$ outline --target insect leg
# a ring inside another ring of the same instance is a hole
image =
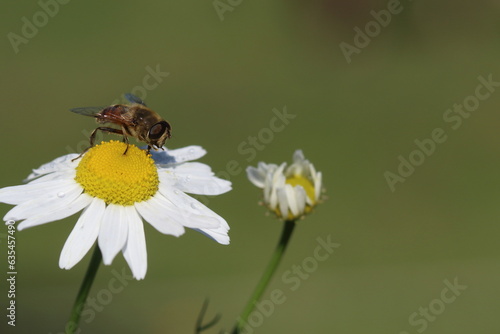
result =
[[[123,142],[127,144],[126,150],[124,151],[123,155],[125,155],[127,153],[129,145],[128,137],[125,134],[124,130],[122,129],[118,129],[106,127],[99,127],[94,130],[95,131],[91,134],[91,138],[93,134],[95,138],[95,132],[98,130],[102,130],[100,131],[111,133],[118,134],[123,136]],[[91,145],[93,144],[91,141]]]
[[[124,139],[124,140],[127,144],[127,148],[124,153],[124,154],[127,152],[128,148],[128,139],[125,135],[122,130],[106,127],[97,127],[91,134],[89,138],[90,146],[83,151],[79,156],[71,160],[74,161],[78,159],[84,155],[88,150],[94,146],[94,143],[96,135],[98,130],[109,133],[113,133],[121,135],[123,135]]]
[[[123,132],[122,130],[123,138],[123,142],[127,144],[126,150],[125,150],[123,154],[124,156],[127,152],[129,147],[129,143],[128,138]]]
[[[93,140],[92,136],[93,134],[95,138],[95,132],[98,130],[102,130],[100,131],[111,133],[118,134],[123,136],[123,142],[127,144],[127,146],[123,154],[124,156],[127,152],[129,147],[129,143],[128,138],[123,130],[124,129],[118,129],[106,127],[97,127],[91,135],[92,140]],[[93,142],[91,142],[91,145],[93,145]]]

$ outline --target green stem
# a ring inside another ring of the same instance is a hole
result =
[[[71,334],[75,333],[78,328],[80,317],[95,277],[102,259],[102,255],[98,246],[96,245],[86,273],[75,302],[73,307],[69,321],[66,327],[66,334]]]
[[[277,268],[282,258],[290,239],[295,226],[295,221],[285,221],[282,233],[279,242],[269,263],[255,289],[244,309],[237,321],[235,328],[233,330],[232,334],[239,334],[241,330],[247,322],[249,316],[255,308],[255,304],[258,302],[265,290]]]

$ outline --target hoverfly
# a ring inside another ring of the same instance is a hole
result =
[[[93,147],[96,134],[98,130],[104,132],[117,134],[123,136],[123,140],[127,145],[124,155],[128,151],[128,136],[132,137],[140,141],[145,142],[148,146],[147,153],[152,148],[156,150],[162,148],[166,140],[171,137],[171,127],[169,123],[162,118],[155,112],[146,106],[143,100],[132,94],[128,93],[124,95],[131,105],[117,104],[106,107],[90,107],[74,108],[69,110],[78,114],[87,116],[94,117],[99,124],[112,123],[120,126],[120,129],[102,126],[97,127],[91,134],[89,139],[90,145],[77,159],[83,155],[89,148]]]

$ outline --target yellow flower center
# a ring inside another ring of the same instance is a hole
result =
[[[111,141],[102,143],[89,149],[82,158],[76,169],[76,175],[75,179],[83,188],[88,195],[102,199],[108,204],[116,204],[126,206],[139,202],[147,200],[157,192],[159,183],[157,170],[151,155],[146,154],[144,151],[133,145],[129,145],[126,154],[123,154],[127,148],[127,144],[117,141]]]
[[[315,191],[314,186],[311,181],[303,176],[299,175],[294,175],[292,176],[287,178],[285,182],[286,183],[292,185],[292,187],[299,185],[303,187],[306,193],[306,194],[313,203],[315,203]]]

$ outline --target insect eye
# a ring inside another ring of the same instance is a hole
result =
[[[168,127],[169,127],[167,122],[163,121],[157,123],[150,128],[149,133],[148,135],[150,139],[159,139],[165,132]]]

